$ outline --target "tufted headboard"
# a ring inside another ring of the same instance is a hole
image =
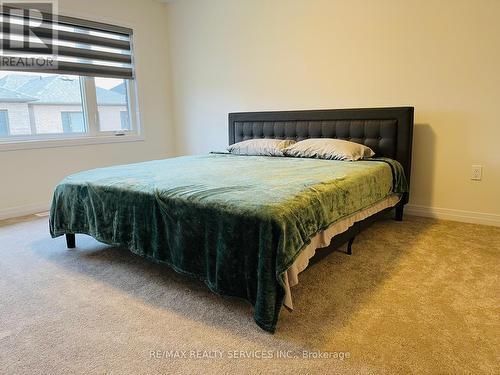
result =
[[[403,165],[407,179],[410,180],[414,107],[396,107],[392,108],[344,109],[291,111],[259,112],[229,113],[229,144],[257,138],[293,139],[298,141],[309,138],[336,138],[364,144],[372,149],[379,156],[389,157],[398,161]],[[408,196],[403,198],[407,202]]]

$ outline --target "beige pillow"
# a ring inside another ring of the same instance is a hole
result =
[[[267,139],[252,139],[245,141],[239,142],[229,146],[227,150],[232,154],[245,155],[251,155],[255,156],[259,155],[266,156],[284,156],[282,150],[296,142],[293,140]]]
[[[326,138],[312,138],[298,142],[286,148],[283,152],[287,156],[310,158],[329,159],[354,161],[373,156],[375,154],[369,147],[356,143],[338,139]]]

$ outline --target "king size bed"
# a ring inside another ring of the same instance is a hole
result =
[[[75,247],[75,233],[87,234],[104,243],[122,247],[150,260],[168,265],[177,271],[200,279],[215,293],[243,298],[253,305],[255,322],[265,330],[274,333],[282,305],[293,309],[290,287],[298,283],[298,274],[306,268],[311,258],[320,258],[339,245],[347,242],[349,254],[354,237],[367,225],[388,210],[395,209],[396,220],[402,220],[404,206],[408,201],[408,182],[410,176],[413,117],[413,107],[388,108],[236,113],[229,114],[229,145],[252,139],[285,139],[298,141],[311,138],[342,139],[368,146],[376,153],[374,157],[354,162],[311,158],[263,156],[244,156],[224,153],[190,156],[92,170],[69,176],[56,187],[50,215],[50,232],[53,237],[66,235],[68,248]]]

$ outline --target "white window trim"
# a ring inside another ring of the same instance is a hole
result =
[[[5,151],[9,151],[46,148],[67,147],[86,145],[117,143],[144,141],[145,139],[144,135],[134,134],[126,134],[124,135],[114,134],[112,135],[86,136],[68,137],[61,137],[53,136],[45,138],[46,137],[38,137],[38,139],[21,140],[5,142],[0,142],[0,152]]]
[[[136,80],[125,80],[126,84],[126,91],[128,106],[129,120],[133,130],[113,131],[100,131],[95,82],[93,77],[80,77],[82,96],[82,108],[88,132],[67,134],[62,133],[56,134],[44,134],[12,136],[0,139],[0,152],[7,151],[47,148],[68,147],[86,145],[118,143],[144,141],[145,137],[142,133],[140,123],[139,110],[137,105]]]

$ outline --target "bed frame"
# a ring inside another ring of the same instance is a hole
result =
[[[368,146],[379,156],[389,157],[398,161],[402,164],[409,184],[411,173],[412,142],[414,107],[395,107],[389,108],[314,110],[295,111],[229,113],[229,145],[249,139],[263,138],[301,140],[309,138],[335,138],[360,143]],[[373,222],[393,208],[389,208],[353,225],[349,230],[336,236],[332,240],[328,249],[334,250],[347,242],[347,253],[352,255],[352,245],[356,235]],[[407,192],[395,208],[395,219],[399,221],[403,219],[404,205],[408,203],[409,196]],[[66,234],[67,248],[75,248],[75,234]],[[313,259],[317,261],[331,252],[318,252]]]
[[[229,145],[249,139],[265,138],[294,140],[298,141],[309,138],[332,138],[341,139],[363,144],[369,147],[379,156],[388,157],[399,161],[403,167],[409,185],[411,174],[412,140],[413,135],[414,107],[393,107],[389,108],[372,108],[317,110],[229,113]],[[352,255],[352,245],[357,234],[393,208],[389,208],[354,224],[349,230],[334,237],[327,249],[334,250],[347,242],[347,254]],[[398,222],[403,220],[404,206],[409,202],[409,193],[405,193],[395,208],[395,218]],[[313,259],[317,261],[330,253],[330,251],[318,252]]]

